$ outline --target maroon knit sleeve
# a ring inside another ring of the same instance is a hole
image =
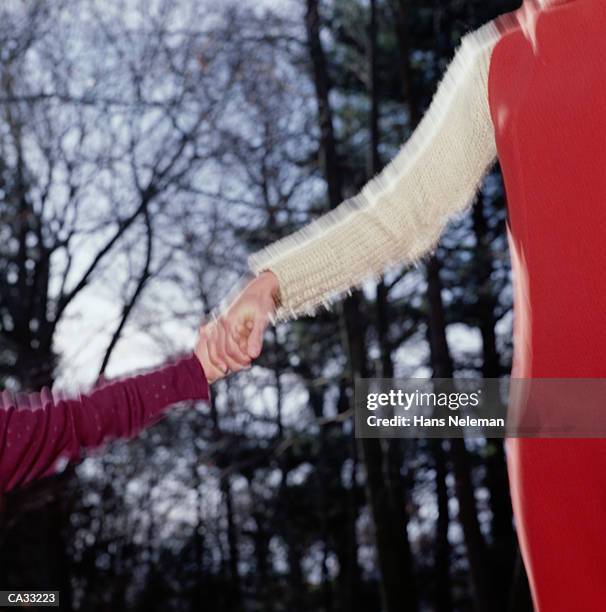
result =
[[[80,396],[76,399],[54,399],[49,391],[13,398],[4,392],[0,406],[0,493],[59,470],[68,462],[79,459],[83,450],[95,448],[112,439],[132,437],[161,418],[168,406],[185,400],[204,400],[209,398],[209,387],[201,365],[195,354],[167,364],[158,370],[101,385],[89,394]]]

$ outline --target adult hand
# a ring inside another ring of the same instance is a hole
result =
[[[216,321],[204,325],[200,328],[198,339],[195,350],[196,355],[201,364],[209,384],[213,383],[227,375],[229,371],[227,364],[217,358],[214,348],[219,342],[218,336],[219,332]]]
[[[236,372],[248,367],[251,361],[261,354],[264,332],[276,307],[276,301],[279,290],[278,278],[272,272],[265,272],[250,281],[246,285],[225,308],[215,320],[201,328],[197,352],[210,383],[230,372]]]

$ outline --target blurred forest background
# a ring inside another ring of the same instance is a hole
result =
[[[419,121],[463,33],[519,5],[519,0],[275,0],[214,3],[192,0],[5,0],[0,7],[0,381],[2,388],[34,391],[49,385],[76,388],[152,364],[191,346],[198,323],[245,272],[247,254],[290,232],[352,195],[395,154]],[[502,440],[355,440],[351,428],[353,376],[507,376],[511,363],[512,296],[505,230],[506,209],[499,171],[495,166],[470,213],[450,225],[437,252],[420,266],[398,269],[314,319],[302,319],[269,331],[263,356],[252,370],[216,384],[212,405],[181,406],[135,441],[119,443],[54,477],[0,499],[0,589],[61,589],[62,610],[325,612],[422,611],[522,612],[532,609],[513,524]]]

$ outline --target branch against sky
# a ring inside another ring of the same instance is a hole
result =
[[[137,258],[148,276],[167,256],[161,247],[147,264],[149,248],[135,237],[145,232],[150,218],[155,223],[178,212],[186,185],[209,184],[205,169],[217,146],[217,126],[237,68],[238,57],[228,52],[230,42],[220,13],[190,2],[160,2],[152,9],[147,2],[131,2],[125,14],[121,3],[66,0],[49,7],[40,3],[11,4],[3,9],[2,50],[0,117],[1,190],[0,207],[0,295],[2,358],[13,371],[30,372],[14,384],[38,385],[53,380],[55,330],[75,301],[102,275],[112,277],[112,288],[135,285],[124,297],[130,311],[144,292],[139,280],[128,277],[129,262]],[[196,24],[195,30],[183,25]]]

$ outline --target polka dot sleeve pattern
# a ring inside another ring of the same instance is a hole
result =
[[[209,386],[198,359],[192,355],[170,363],[154,371],[101,385],[89,394],[72,399],[55,399],[47,389],[40,393],[14,397],[6,392],[2,394],[0,404],[0,493],[58,471],[67,463],[80,458],[84,450],[99,447],[111,439],[132,437],[159,420],[170,405],[187,400],[205,400],[209,398]]]

